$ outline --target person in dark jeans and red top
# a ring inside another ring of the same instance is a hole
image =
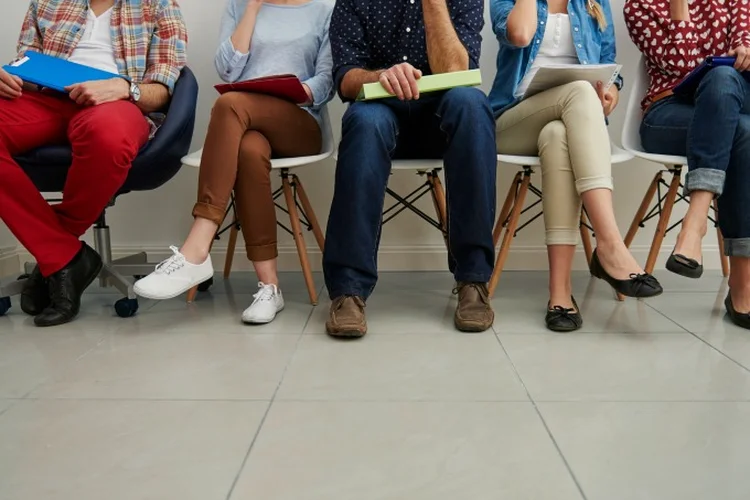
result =
[[[337,0],[332,17],[330,35],[334,64],[335,87],[344,101],[353,102],[365,83],[380,82],[395,98],[351,104],[344,116],[333,200],[328,225],[323,263],[326,282],[332,303],[326,327],[329,335],[336,337],[361,337],[366,333],[365,304],[377,281],[377,251],[381,234],[382,212],[392,158],[444,159],[448,198],[449,267],[457,282],[458,306],[454,322],[461,331],[486,331],[494,321],[486,284],[493,270],[494,252],[492,233],[495,214],[496,157],[493,116],[488,99],[478,88],[457,88],[437,94],[420,95],[415,82],[423,75],[473,69],[479,66],[484,0],[412,0],[397,2],[382,0]]]
[[[737,325],[750,329],[750,84],[740,73],[750,69],[750,8],[745,0],[687,2],[689,0],[627,0],[624,9],[625,20],[632,39],[645,56],[651,81],[649,91],[643,102],[645,114],[641,128],[642,144],[647,151],[660,154],[687,155],[689,168],[685,189],[690,196],[690,206],[683,222],[674,252],[667,264],[668,269],[686,277],[697,278],[702,274],[701,242],[707,231],[707,217],[713,198],[718,197],[719,223],[725,242],[725,251],[731,260],[730,290],[725,303],[730,317]],[[713,69],[704,77],[693,95],[673,95],[672,89],[709,55],[736,55],[736,65]]]
[[[0,218],[36,259],[38,265],[25,285],[21,299],[22,311],[34,316],[36,326],[52,326],[70,322],[79,312],[81,295],[96,277],[102,266],[101,256],[79,239],[101,214],[126,179],[131,163],[157,127],[144,115],[162,110],[167,104],[186,57],[186,29],[176,0],[139,0],[124,2],[113,0],[32,0],[23,25],[18,47],[19,56],[30,50],[65,59],[112,73],[111,79],[74,85],[67,94],[36,90],[0,69]],[[67,143],[72,147],[73,158],[64,189],[62,202],[51,207],[13,158],[41,146]]]

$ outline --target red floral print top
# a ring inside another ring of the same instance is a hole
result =
[[[689,2],[690,21],[671,21],[669,0],[627,0],[624,7],[625,22],[632,40],[645,57],[650,81],[649,90],[642,104],[644,108],[652,97],[673,88],[688,74],[708,56],[725,55],[729,50],[742,46],[750,47],[750,0],[693,0]]]

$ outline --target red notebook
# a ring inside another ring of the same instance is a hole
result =
[[[216,90],[221,94],[232,91],[243,92],[250,92],[264,94],[273,96],[288,100],[296,104],[302,104],[307,102],[309,98],[301,82],[295,75],[287,74],[283,75],[277,75],[239,82],[227,84],[220,84],[215,86]]]

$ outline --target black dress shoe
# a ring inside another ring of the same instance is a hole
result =
[[[697,261],[680,254],[677,254],[673,252],[668,259],[666,265],[667,270],[687,278],[697,279],[701,277],[703,273],[703,265]]]
[[[84,243],[81,250],[71,262],[63,269],[52,275],[48,279],[51,304],[40,315],[36,316],[34,321],[37,326],[42,327],[55,326],[70,322],[76,317],[80,310],[81,297],[86,288],[96,279],[102,267],[101,257],[90,247]]]
[[[625,296],[637,298],[647,298],[657,296],[663,293],[663,289],[657,279],[653,276],[647,273],[641,274],[631,274],[629,280],[618,280],[609,275],[603,267],[598,257],[596,248],[592,256],[590,267],[590,272],[595,277],[606,281],[619,293]]]
[[[42,313],[50,304],[49,286],[47,280],[41,273],[37,265],[31,274],[26,280],[23,285],[23,289],[21,293],[20,306],[23,312],[31,316],[36,316]]]
[[[733,304],[731,297],[731,291],[727,296],[725,300],[725,305],[728,315],[734,324],[742,328],[750,329],[750,313],[740,313],[735,310]]]
[[[546,325],[549,330],[557,332],[571,332],[582,328],[583,320],[579,308],[574,298],[571,296],[574,308],[565,308],[559,305],[551,306],[548,303],[548,308],[545,319]]]

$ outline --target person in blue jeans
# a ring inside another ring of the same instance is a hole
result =
[[[486,285],[493,271],[494,251],[492,232],[495,214],[496,162],[494,120],[488,99],[478,88],[457,88],[440,93],[420,95],[416,81],[423,75],[452,72],[477,68],[480,54],[484,4],[483,0],[412,0],[397,2],[382,0],[337,0],[332,17],[330,35],[334,64],[334,83],[343,101],[352,102],[344,116],[336,173],[335,190],[328,223],[323,263],[326,283],[332,303],[326,327],[329,335],[336,337],[360,337],[366,334],[365,303],[377,283],[377,255],[382,223],[382,212],[392,159],[443,159],[447,188],[449,266],[457,282],[458,305],[455,316],[456,327],[463,331],[486,331],[495,320]],[[354,102],[363,85],[378,81],[395,97],[371,102]]]
[[[691,5],[685,0],[672,0],[668,8],[656,2],[651,8],[635,2],[627,2],[626,7],[631,35],[644,53],[651,78],[651,86],[644,102],[645,113],[640,132],[643,146],[648,152],[688,156],[688,171],[685,189],[690,196],[690,207],[684,219],[675,250],[666,264],[669,270],[690,278],[698,278],[702,273],[701,241],[707,230],[707,215],[714,197],[718,197],[719,225],[725,241],[725,251],[731,261],[730,290],[725,302],[729,317],[739,326],[750,329],[750,84],[741,74],[750,67],[747,46],[748,34],[726,29],[714,33],[712,25],[700,22],[700,18],[719,17],[709,5],[697,2]],[[674,94],[672,90],[677,82],[708,55],[727,52],[738,57],[735,66],[718,67],[709,71],[692,95]],[[640,36],[639,23],[654,22],[671,30],[661,30],[669,38],[659,40],[660,51],[655,50],[645,37]],[[731,6],[725,6],[730,25],[733,21]],[[711,43],[704,46],[703,39],[708,39]]]

